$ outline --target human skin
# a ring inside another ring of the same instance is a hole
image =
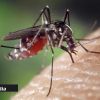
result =
[[[47,95],[50,83],[50,71],[51,65],[49,66],[45,69],[38,75],[31,80],[31,82],[24,87],[14,96],[10,99],[13,100],[100,100],[100,54],[86,52],[84,49],[79,46],[79,47],[76,48],[77,52],[78,50],[77,55],[73,55],[74,61],[75,59],[75,63],[72,63],[70,58],[68,54],[66,52],[54,61],[54,66],[53,81],[53,85],[49,96],[47,98],[46,94]],[[97,40],[92,41],[87,44],[84,44],[85,47],[89,50],[100,52],[100,39],[95,39]],[[99,29],[88,36],[86,37],[89,38],[93,38],[99,36],[100,36],[100,29]]]

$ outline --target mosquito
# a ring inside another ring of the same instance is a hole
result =
[[[19,39],[20,41],[20,43],[18,45],[14,46],[10,46],[0,45],[1,47],[15,49],[8,54],[8,58],[11,60],[20,60],[36,55],[42,48],[48,44],[49,44],[50,49],[52,53],[52,58],[51,71],[51,75],[49,91],[48,91],[47,95],[48,97],[50,93],[52,88],[53,69],[54,51],[54,47],[57,47],[67,52],[69,55],[71,59],[72,63],[74,63],[74,60],[72,54],[77,54],[77,51],[74,49],[77,47],[77,43],[79,45],[87,52],[100,54],[100,52],[90,51],[83,46],[80,42],[81,39],[75,39],[72,34],[73,33],[71,28],[70,25],[70,13],[69,9],[66,9],[63,20],[56,21],[52,21],[49,6],[45,6],[41,11],[41,12],[36,20],[33,25],[34,26],[25,29],[19,30],[15,32],[12,32],[5,36],[4,39],[6,41],[10,40],[14,40]],[[42,24],[40,25],[36,25],[41,18],[42,20]],[[63,44],[65,43],[66,45]]]

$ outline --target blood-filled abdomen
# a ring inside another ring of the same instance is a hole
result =
[[[20,44],[15,47],[19,47],[19,49],[15,49],[8,54],[8,58],[11,60],[21,60],[35,55],[41,50],[42,50],[44,46],[45,46],[47,42],[47,38],[45,37],[37,37],[33,42],[33,38],[35,37],[28,37],[21,39]]]

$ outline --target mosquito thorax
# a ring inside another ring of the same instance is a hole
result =
[[[58,21],[54,22],[54,24],[56,27],[60,27],[65,25],[66,24],[62,21]]]
[[[60,34],[61,36],[64,31],[66,29],[72,33],[72,30],[71,29],[65,22],[61,21],[58,21],[54,22],[54,24],[56,29]]]

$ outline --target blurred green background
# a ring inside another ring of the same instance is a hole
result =
[[[100,25],[100,18],[99,20],[100,14],[99,15],[100,9],[100,4],[99,0],[82,0],[57,0],[14,0],[0,0],[0,44],[10,45],[11,46],[15,45],[18,41],[3,41],[2,38],[10,32],[11,32],[32,26],[35,20],[38,16],[40,12],[40,11],[45,5],[49,5],[49,6],[51,10],[52,20],[60,20],[62,19],[66,8],[69,8],[71,11],[71,19],[71,27],[73,30],[73,35],[78,38],[82,37],[83,36],[87,33],[89,32],[89,30],[94,22],[96,21],[96,27],[94,28],[98,28]],[[6,59],[6,56],[10,49],[0,48],[0,84],[6,84],[4,83],[13,84],[18,84],[19,88],[19,90],[23,87],[37,74],[45,67],[42,66],[45,66],[51,63],[51,55],[50,57],[51,52],[49,51],[45,52],[45,50],[42,51],[37,54],[39,55],[34,56],[31,58],[20,61],[10,61]],[[0,100],[9,100],[15,93],[0,92]],[[59,56],[63,51],[59,49],[55,49],[55,57]]]

